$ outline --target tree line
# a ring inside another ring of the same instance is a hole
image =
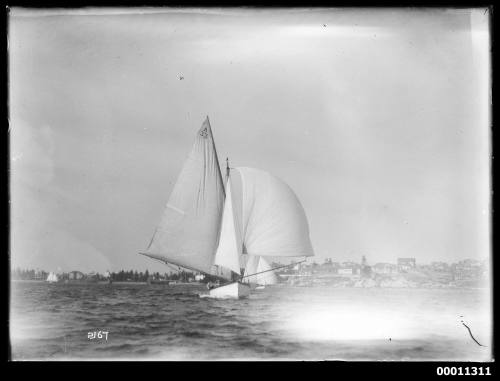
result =
[[[110,275],[112,281],[120,282],[124,281],[145,282],[149,280],[166,280],[188,282],[190,278],[194,278],[194,274],[191,272],[187,272],[182,270],[175,273],[168,273],[160,274],[159,272],[155,272],[149,273],[148,269],[143,273],[136,270],[130,270],[128,271],[122,270],[118,272],[112,272]]]
[[[11,277],[12,279],[27,280],[32,280],[41,279],[45,280],[48,276],[50,274],[44,271],[40,271],[16,268],[12,272]]]
[[[176,272],[160,274],[159,272],[150,272],[147,270],[144,272],[139,272],[136,270],[123,270],[116,272],[111,272],[109,278],[101,273],[87,274],[85,278],[97,278],[97,280],[106,280],[110,278],[115,282],[124,282],[128,281],[139,282],[146,282],[149,280],[163,280],[187,282],[194,279],[194,273],[186,271],[183,270]],[[11,273],[11,279],[22,280],[46,280],[49,274],[50,273],[42,270],[26,269],[14,268]],[[63,279],[67,279],[69,273],[63,273],[64,274],[57,274]]]

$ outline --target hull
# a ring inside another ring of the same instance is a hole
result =
[[[213,298],[220,299],[236,299],[243,298],[249,296],[250,292],[250,287],[248,284],[237,282],[227,284],[209,290],[207,294],[200,295],[200,296]]]
[[[258,290],[263,289],[267,286],[263,285],[260,285],[256,283],[247,283],[245,284],[249,285],[249,286],[252,291],[254,290]]]

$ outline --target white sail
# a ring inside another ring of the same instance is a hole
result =
[[[257,256],[249,255],[245,267],[244,274],[244,278],[243,278],[245,282],[254,283],[252,278],[250,275],[257,273],[258,263],[259,265],[259,258],[261,257]]]
[[[255,256],[277,256],[282,257],[313,256],[314,254],[309,235],[309,229],[307,219],[303,207],[295,194],[287,184],[267,172],[252,168],[240,167],[235,169],[241,178],[241,195],[237,198],[241,204],[242,215],[241,220],[241,232],[243,244],[243,253]]]
[[[272,268],[268,262],[266,261],[264,257],[259,257],[259,264],[257,270],[257,281],[256,283],[260,285],[273,285],[278,283],[277,275],[276,275],[274,271],[270,271]]]
[[[246,282],[253,283],[259,285],[270,285],[277,284],[278,280],[276,275],[267,261],[263,257],[259,256],[250,256],[245,269],[244,280]]]
[[[47,281],[50,282],[57,282],[58,280],[58,278],[56,274],[52,272],[50,272],[47,278]]]
[[[211,273],[215,254],[217,247],[224,201],[224,189],[214,142],[208,116],[197,134],[193,147],[183,167],[171,194],[160,223],[156,230],[145,255],[184,267],[206,273]]]
[[[228,178],[226,189],[226,195],[222,221],[221,231],[218,248],[215,257],[214,265],[221,266],[230,269],[240,275],[240,266],[239,259],[240,251],[237,242],[232,203],[231,188],[231,183]]]

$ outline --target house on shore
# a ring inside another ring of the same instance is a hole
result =
[[[398,272],[398,266],[394,264],[388,263],[376,263],[376,264],[372,266],[372,271],[377,274],[394,274]]]
[[[412,270],[416,268],[416,259],[414,258],[398,258],[397,261],[398,272],[407,272]]]

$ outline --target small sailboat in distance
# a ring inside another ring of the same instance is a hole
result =
[[[109,270],[106,270],[105,274],[104,272],[104,277],[110,285],[111,284],[113,283],[111,274]]]
[[[54,272],[50,272],[46,280],[46,281],[50,283],[54,283],[58,282],[58,277]]]
[[[238,298],[248,296],[250,292],[250,283],[246,278],[273,271],[261,266],[255,268],[256,273],[249,271],[241,272],[253,257],[305,257],[314,255],[309,236],[309,230],[306,215],[296,195],[287,184],[265,171],[244,167],[230,168],[226,158],[226,176],[223,182],[210,123],[207,117],[197,134],[191,152],[186,160],[168,201],[159,225],[156,229],[146,251],[139,253],[153,259],[219,278],[220,285],[209,289],[205,296],[216,298]]]

